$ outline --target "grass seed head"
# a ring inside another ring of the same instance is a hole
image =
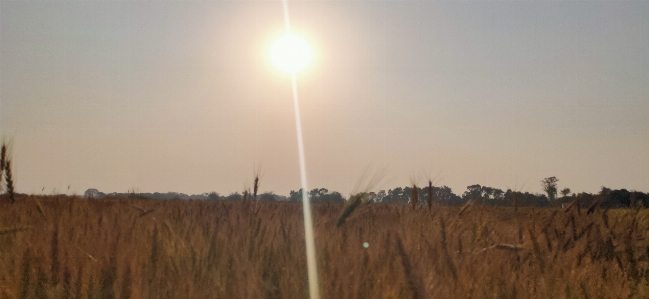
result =
[[[411,201],[411,205],[414,209],[415,208],[419,200],[418,189],[416,185],[414,183],[412,188],[410,197]]]
[[[458,216],[460,216],[473,204],[473,200],[468,200],[470,201],[466,201],[468,202],[464,204],[458,213]]]
[[[7,189],[7,193],[8,193],[12,204],[15,203],[14,180],[13,182],[11,164],[11,160],[7,160],[5,166],[5,176]]]
[[[342,212],[337,221],[336,226],[339,227],[343,224],[344,224],[346,220],[352,213],[362,202],[364,197],[368,196],[367,195],[366,193],[359,193],[357,194],[350,197],[350,198],[345,205]]]
[[[6,160],[7,151],[7,147],[6,144],[2,144],[0,152],[0,177],[2,173],[2,171],[4,171]]]
[[[434,197],[433,190],[432,182],[430,179],[428,182],[428,195],[427,202],[429,211],[432,207],[433,201],[433,195]]]

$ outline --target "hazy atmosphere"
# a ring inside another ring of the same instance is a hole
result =
[[[649,192],[649,2],[567,2],[345,1],[289,2],[292,31],[301,34],[313,48],[313,62],[297,75],[309,187],[323,187],[349,194],[365,171],[384,173],[384,180],[373,189],[408,185],[423,172],[460,194],[471,183],[541,193],[540,179],[557,176],[559,188],[569,187],[574,192],[597,192],[601,186]],[[128,190],[195,193],[214,191],[225,194],[251,187],[255,168],[262,168],[261,190],[284,194],[301,187],[290,75],[275,69],[269,58],[269,46],[285,31],[282,2],[133,2],[19,2],[0,0],[0,133],[11,142],[17,193],[82,193],[90,187],[108,192]]]

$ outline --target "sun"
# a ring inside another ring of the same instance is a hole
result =
[[[307,41],[296,35],[288,32],[276,40],[270,48],[270,56],[271,60],[276,67],[283,71],[291,73],[295,73],[305,68],[309,64],[313,57],[313,53],[311,48]]]

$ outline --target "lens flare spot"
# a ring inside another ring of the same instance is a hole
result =
[[[313,53],[311,48],[307,41],[297,35],[287,32],[286,34],[278,38],[273,44],[270,49],[270,56],[271,60],[276,67],[285,72],[294,73],[303,69],[309,64],[313,57]]]

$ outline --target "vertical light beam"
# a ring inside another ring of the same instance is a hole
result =
[[[303,143],[302,134],[301,122],[298,99],[295,73],[291,73],[295,113],[298,148],[300,168],[301,177],[303,209],[304,219],[306,249],[310,299],[320,299],[319,290],[316,259],[315,246],[311,210],[307,192],[308,192],[307,184],[306,167]]]
[[[309,289],[309,294],[311,299],[320,299],[319,287],[317,271],[316,257],[311,210],[307,192],[308,192],[306,170],[306,166],[303,142],[300,112],[299,105],[296,78],[296,72],[291,72],[292,90],[294,104],[298,150],[300,169],[300,174],[302,190],[303,212],[304,217],[305,235]],[[290,27],[288,5],[287,0],[282,0],[283,6],[286,32],[290,34]]]

